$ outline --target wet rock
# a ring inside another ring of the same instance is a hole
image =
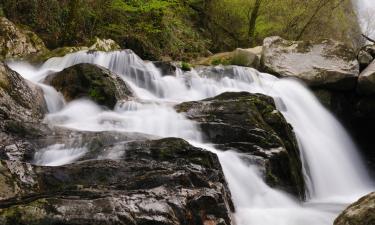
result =
[[[160,71],[163,76],[168,75],[172,75],[172,76],[176,75],[176,72],[178,67],[173,62],[157,61],[153,62],[153,63]]]
[[[302,80],[312,87],[324,87],[337,90],[354,90],[359,72],[359,65],[354,52],[351,48],[342,43],[331,40],[324,40],[319,42],[297,41],[288,41],[278,37],[269,37],[264,40],[262,57],[261,62],[264,71],[281,77],[294,77]]]
[[[358,93],[362,94],[363,95],[370,95],[375,94],[375,62],[373,62],[359,75],[357,89]]]
[[[0,59],[18,58],[22,58],[30,55],[39,53],[43,52],[47,50],[42,40],[34,33],[30,31],[18,27],[10,21],[4,17],[0,17]]]
[[[7,161],[0,161],[0,178],[1,182],[0,219],[0,224],[132,224],[169,224],[173,225],[182,224],[232,224],[230,216],[233,209],[229,191],[218,159],[215,154],[194,147],[180,139],[170,138],[161,140],[126,142],[120,148],[125,154],[116,160],[102,159],[95,159],[58,167],[41,167],[23,163]]]
[[[34,121],[35,122],[40,120],[43,116],[47,109],[44,99],[42,90],[37,86],[23,79],[19,74],[7,67],[4,63],[0,62],[0,118],[2,119],[0,123],[6,120],[10,119],[18,121],[30,122]]]
[[[8,68],[6,65],[0,62],[0,158],[4,159],[18,159],[23,158],[31,152],[32,152],[33,146],[27,140],[27,139],[38,135],[37,129],[34,128],[34,124],[38,124],[42,119],[47,111],[47,107],[44,98],[42,89],[35,85],[25,80],[17,73]]]
[[[67,68],[60,72],[48,76],[44,82],[52,86],[58,91],[62,93],[66,101],[71,101],[80,98],[88,98],[103,106],[113,109],[117,102],[117,101],[127,99],[133,96],[130,87],[117,75],[106,69],[96,65],[88,64],[80,64]]]
[[[238,93],[224,93],[218,96],[200,101],[182,103],[176,106],[177,111],[185,113],[188,118],[197,121],[206,137],[210,141],[216,144],[223,150],[233,150],[244,153],[252,159],[253,163],[261,161],[259,166],[263,167],[264,176],[269,184],[283,189],[301,198],[304,198],[304,182],[298,148],[295,136],[291,126],[286,121],[280,112],[276,108],[272,98],[261,94],[252,94],[245,92]]]
[[[372,193],[360,199],[356,202],[351,205],[337,217],[334,223],[334,225],[371,225],[375,224],[375,192]]]

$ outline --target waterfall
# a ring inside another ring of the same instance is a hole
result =
[[[268,74],[261,73],[251,68],[234,67],[226,68],[219,67],[213,68],[218,72],[213,75],[205,68],[184,73],[181,71],[174,76],[163,76],[152,63],[143,61],[130,50],[107,53],[101,52],[77,52],[61,58],[52,58],[39,67],[35,67],[23,62],[13,62],[8,65],[26,78],[34,82],[42,82],[47,75],[79,63],[91,63],[105,67],[122,77],[134,90],[136,99],[130,102],[118,104],[114,110],[105,110],[89,100],[76,100],[58,108],[55,101],[46,101],[52,110],[45,118],[45,122],[55,125],[86,131],[104,131],[109,130],[146,133],[163,137],[178,137],[186,139],[192,144],[217,154],[221,163],[231,191],[236,209],[235,219],[238,225],[330,225],[340,210],[357,198],[371,191],[372,185],[357,153],[357,149],[344,129],[334,117],[326,110],[303,84],[291,79],[279,79]],[[287,194],[271,188],[263,181],[257,168],[242,161],[240,153],[219,151],[208,143],[203,143],[202,136],[196,124],[174,110],[173,105],[186,101],[199,100],[217,95],[229,91],[246,91],[254,93],[262,93],[273,97],[278,108],[294,128],[299,144],[310,196],[307,202],[300,203]],[[74,160],[77,155],[85,153],[85,149],[66,149],[59,144],[40,151],[35,159],[39,164],[57,165]],[[46,99],[57,99],[54,92],[45,92]],[[57,150],[63,150],[62,153],[54,155]]]

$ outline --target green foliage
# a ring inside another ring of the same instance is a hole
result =
[[[181,69],[184,71],[189,71],[193,68],[192,67],[189,63],[185,62],[182,62],[181,65]]]
[[[66,46],[88,45],[95,37],[113,39],[123,48],[131,48],[143,58],[153,60],[170,59],[186,61],[198,57],[203,56],[210,52],[231,51],[238,47],[246,48],[252,45],[260,45],[265,37],[273,35],[278,35],[288,39],[309,39],[313,40],[328,37],[349,42],[353,32],[358,26],[352,8],[350,0],[262,0],[259,10],[255,13],[256,17],[255,27],[251,25],[250,18],[254,9],[255,0],[94,0],[0,0],[0,16],[2,7],[6,16],[14,22],[27,26],[37,33],[50,49]],[[318,6],[323,3],[323,7],[314,14]]]

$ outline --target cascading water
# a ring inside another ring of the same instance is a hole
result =
[[[96,52],[92,53],[82,52],[71,54],[61,58],[52,58],[38,68],[33,67],[26,63],[13,62],[8,65],[26,78],[34,82],[41,82],[49,74],[79,63],[92,63],[105,67],[118,74],[131,86],[137,98],[133,101],[118,104],[113,111],[104,110],[89,100],[77,100],[64,105],[57,93],[43,87],[50,111],[44,120],[48,123],[80,130],[99,131],[110,130],[145,133],[165,137],[178,137],[186,139],[196,146],[214,152],[218,155],[230,187],[236,208],[236,220],[238,225],[326,225],[331,224],[335,216],[345,205],[370,192],[372,185],[356,152],[356,148],[343,128],[303,85],[294,80],[280,79],[270,75],[261,73],[249,68],[233,67],[230,73],[217,66],[218,73],[214,76],[204,69],[185,73],[181,71],[175,76],[163,76],[152,64],[143,61],[130,51],[119,51],[110,53]],[[242,161],[239,153],[218,151],[212,145],[202,142],[201,133],[194,123],[175,111],[172,105],[185,101],[198,100],[214,96],[227,91],[248,91],[254,93],[262,93],[274,97],[277,106],[294,128],[300,145],[310,197],[306,203],[299,203],[285,193],[272,189],[265,184],[255,166],[249,165]],[[40,151],[35,158],[36,164],[59,165],[73,161],[86,151],[83,149],[66,149],[60,145],[54,145]]]

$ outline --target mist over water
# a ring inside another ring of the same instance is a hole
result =
[[[325,109],[305,86],[297,81],[288,79],[279,79],[268,74],[264,74],[250,68],[234,67],[227,69],[216,67],[214,75],[206,68],[185,72],[179,71],[176,76],[163,76],[157,68],[151,63],[143,61],[131,51],[118,51],[113,53],[96,52],[92,53],[82,52],[71,54],[61,58],[52,58],[39,67],[34,67],[22,62],[12,62],[9,66],[26,78],[34,82],[42,82],[47,75],[79,63],[90,63],[102,66],[121,76],[130,86],[135,93],[136,98],[129,102],[119,102],[114,110],[106,110],[88,100],[82,99],[65,104],[59,94],[49,86],[43,87],[50,112],[45,119],[45,123],[79,130],[94,131],[117,131],[138,132],[165,137],[178,137],[186,139],[193,145],[212,151],[218,155],[231,191],[236,209],[235,219],[238,225],[329,225],[340,211],[359,197],[370,192],[373,186],[362,163],[355,146],[344,129],[334,117]],[[253,93],[262,93],[273,97],[278,108],[292,125],[296,133],[300,147],[306,181],[310,198],[303,204],[287,194],[269,187],[263,180],[257,168],[241,160],[240,153],[218,151],[209,143],[204,143],[201,132],[194,122],[189,120],[174,110],[173,105],[186,101],[201,100],[228,91],[247,91]],[[60,165],[74,161],[84,153],[85,149],[67,149],[60,145],[55,145],[37,152],[35,160],[38,164],[51,165]]]

